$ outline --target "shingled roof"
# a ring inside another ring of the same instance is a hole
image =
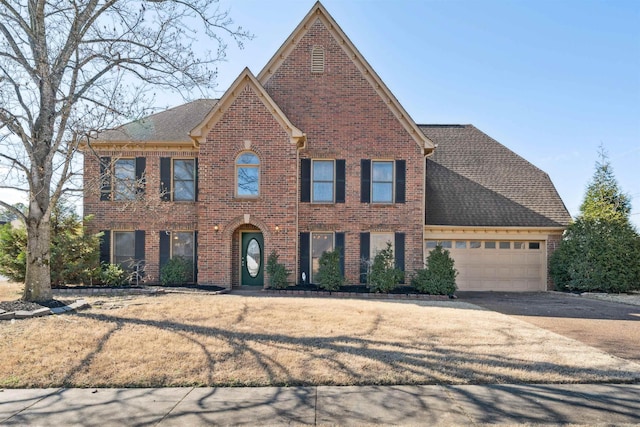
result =
[[[471,125],[418,125],[427,137],[437,144],[434,155],[427,160],[426,195],[426,225],[465,226],[502,226],[563,227],[569,223],[570,216],[548,175],[498,142]]]
[[[199,125],[217,102],[217,99],[199,99],[143,118],[139,120],[123,125],[115,129],[104,132],[98,135],[97,140],[102,141],[154,142],[192,142],[189,133],[192,129]]]

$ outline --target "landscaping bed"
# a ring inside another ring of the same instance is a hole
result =
[[[305,294],[311,294],[315,292],[319,293],[342,294],[374,294],[382,296],[387,294],[396,295],[429,295],[419,293],[413,286],[401,285],[396,287],[387,293],[378,293],[372,292],[368,286],[364,285],[346,285],[342,286],[337,290],[327,291],[314,284],[301,285],[290,286],[280,289],[267,288],[270,291],[299,291]],[[450,297],[445,295],[436,295],[442,297]]]

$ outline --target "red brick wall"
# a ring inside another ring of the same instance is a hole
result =
[[[346,203],[324,205],[301,203],[299,210],[299,232],[334,231],[345,232],[345,272],[349,282],[358,283],[360,263],[359,233],[369,231],[405,232],[405,265],[408,273],[422,267],[424,166],[424,158],[419,147],[394,116],[389,108],[323,24],[318,20],[264,85],[267,91],[293,123],[307,134],[307,148],[299,153],[302,158],[346,159]],[[377,159],[386,160],[403,159],[407,161],[406,203],[383,206],[360,203],[360,159]],[[325,53],[325,71],[321,74],[311,74],[311,50],[314,45],[323,45]]]
[[[139,201],[100,201],[100,169],[98,156],[85,151],[84,160],[84,215],[93,215],[94,217],[88,224],[89,230],[96,232],[102,230],[145,230],[145,281],[156,283],[159,279],[159,231],[165,230],[176,231],[198,230],[196,202],[165,202],[160,200],[160,157],[173,157],[190,158],[197,157],[196,153],[185,151],[159,152],[145,151],[103,151],[98,155],[112,157],[112,161],[117,158],[146,157],[146,169],[145,173],[146,185],[144,196]]]
[[[290,269],[295,269],[297,240],[296,218],[297,196],[297,149],[295,144],[252,88],[248,85],[239,90],[238,96],[207,135],[206,142],[201,144],[199,162],[200,174],[199,233],[199,282],[225,285],[239,285],[237,261],[239,250],[238,230],[252,224],[262,232],[264,237],[264,262],[271,250],[276,249],[280,255],[280,260]],[[246,146],[260,158],[260,196],[253,199],[235,197],[235,162],[238,155],[247,150]],[[214,231],[217,224],[219,231]]]

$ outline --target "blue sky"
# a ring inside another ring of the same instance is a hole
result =
[[[325,7],[417,123],[472,124],[549,174],[571,214],[577,214],[586,186],[593,174],[599,145],[604,144],[621,188],[632,197],[634,223],[640,227],[640,1],[551,0],[437,0],[323,0]],[[219,97],[246,65],[257,74],[316,2],[311,0],[221,0],[220,8],[229,9],[235,22],[256,35],[241,51],[229,43],[226,62],[219,64],[218,91],[212,95]],[[175,105],[182,102],[177,97],[158,99],[159,105]]]

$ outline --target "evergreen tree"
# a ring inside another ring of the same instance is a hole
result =
[[[600,159],[596,163],[596,169],[593,177],[587,188],[584,200],[580,208],[580,218],[587,220],[600,220],[604,221],[613,220],[619,220],[628,221],[631,209],[631,205],[629,197],[621,191],[613,173],[613,169],[604,148],[600,146],[598,155]]]
[[[612,168],[604,149],[600,147],[599,155],[600,159],[596,164],[596,170],[587,190],[577,218],[568,228],[561,243],[552,256],[550,262],[550,273],[557,287],[562,290],[623,292],[640,289],[640,237],[629,219],[631,208],[629,197],[622,192],[614,176]]]

